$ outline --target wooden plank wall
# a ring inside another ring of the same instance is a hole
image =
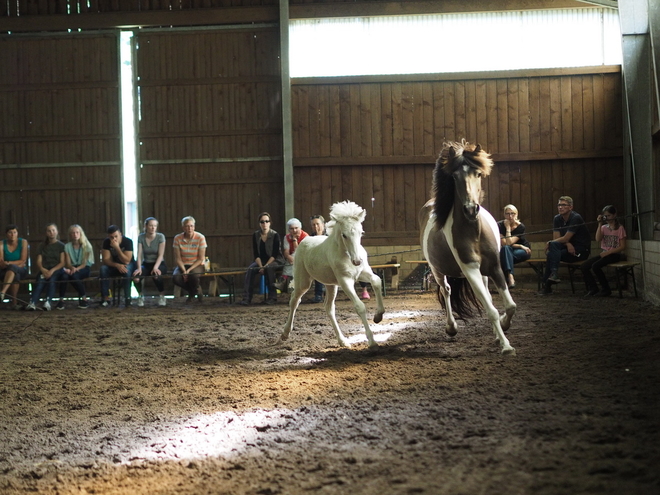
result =
[[[118,45],[116,35],[90,35],[24,37],[18,36],[0,37],[0,173],[0,217],[2,225],[17,223],[21,236],[28,238],[32,244],[40,242],[45,236],[45,225],[49,222],[56,222],[64,239],[69,224],[80,223],[97,248],[104,237],[108,223],[122,223],[118,62]]]
[[[249,234],[258,228],[258,214],[265,210],[273,213],[273,229],[284,228],[281,109],[278,29],[247,27],[239,29],[195,31],[141,32],[138,37],[137,64],[141,106],[139,129],[140,155],[140,219],[153,215],[159,219],[162,231],[170,239],[181,231],[180,218],[190,215],[196,218],[198,231],[206,235],[209,246],[207,256],[226,267],[246,266],[252,258]],[[171,250],[168,250],[168,265],[172,266]]]
[[[385,81],[381,78],[343,78],[328,82],[320,80],[293,80],[293,119],[295,186],[295,209],[304,218],[313,213],[326,213],[333,202],[350,198],[368,209],[365,244],[407,244],[418,235],[417,212],[430,195],[433,162],[444,141],[465,139],[481,144],[497,160],[494,172],[485,182],[486,197],[485,206],[499,218],[503,205],[516,203],[529,231],[547,229],[556,210],[556,200],[561,194],[571,195],[575,201],[575,209],[591,220],[605,204],[624,205],[623,182],[620,73],[614,68],[594,68],[593,73],[558,75],[506,75],[436,76],[436,81],[425,75],[414,81],[413,75],[401,81]]]

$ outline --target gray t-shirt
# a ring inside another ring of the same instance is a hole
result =
[[[158,257],[159,244],[167,242],[163,233],[156,233],[156,237],[151,242],[148,246],[145,232],[138,235],[138,244],[142,246],[143,262],[151,263],[155,263]]]

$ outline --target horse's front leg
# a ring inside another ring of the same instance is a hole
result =
[[[467,265],[460,266],[464,274],[471,285],[473,290],[485,309],[492,326],[495,335],[501,346],[501,353],[515,355],[515,350],[510,344],[503,331],[498,310],[492,303],[492,299],[488,291],[484,285],[483,280],[478,268]]]
[[[335,308],[335,300],[338,289],[336,285],[326,285],[326,297],[324,303],[325,310],[329,317],[336,337],[340,346],[345,347],[350,347],[350,345],[341,331],[336,319]]]
[[[374,291],[376,297],[377,305],[376,311],[373,318],[374,323],[381,323],[384,312],[384,308],[382,292],[382,286],[383,282],[380,277],[379,277],[370,270],[364,270],[360,275],[358,281],[370,283]]]
[[[307,292],[311,283],[308,276],[305,280],[301,280],[300,283],[295,285],[294,291],[290,298],[289,307],[289,314],[282,333],[279,340],[280,342],[287,340],[292,329],[296,312],[303,295]]]
[[[353,303],[356,311],[362,320],[368,342],[369,342],[369,347],[377,347],[378,344],[376,343],[369,325],[367,318],[365,305],[360,299],[357,294],[354,287],[355,280],[348,277],[343,277],[338,280],[345,294],[347,294]],[[377,289],[380,293],[381,288],[381,284],[377,282],[375,283],[378,285]],[[382,308],[382,294],[376,297],[381,299],[380,305]]]
[[[445,303],[444,305],[446,314],[446,325],[445,330],[447,335],[451,336],[455,336],[457,333],[458,326],[453,314],[451,302],[451,287],[444,275],[433,274],[438,284],[440,294],[443,298]]]

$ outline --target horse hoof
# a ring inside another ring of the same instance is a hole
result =
[[[507,347],[509,348],[503,348],[501,352],[503,356],[504,355],[510,356],[514,356],[516,355],[516,351],[515,348],[511,347]]]
[[[278,338],[278,342],[283,342],[287,340],[288,340],[288,335],[283,335],[285,334],[281,335],[279,339]]]
[[[373,321],[377,324],[381,322],[383,317],[383,313],[379,313],[375,315]]]
[[[451,327],[447,327],[446,330],[446,334],[452,337],[456,335],[457,334],[457,330],[455,328]]]

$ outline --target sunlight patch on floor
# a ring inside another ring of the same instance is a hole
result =
[[[147,445],[133,451],[129,457],[129,461],[199,459],[222,456],[226,457],[236,455],[250,446],[253,446],[262,432],[285,424],[289,421],[286,416],[291,413],[287,409],[249,411],[240,414],[230,411],[224,411],[209,415],[200,414],[183,423],[162,424],[163,436],[149,439]]]

